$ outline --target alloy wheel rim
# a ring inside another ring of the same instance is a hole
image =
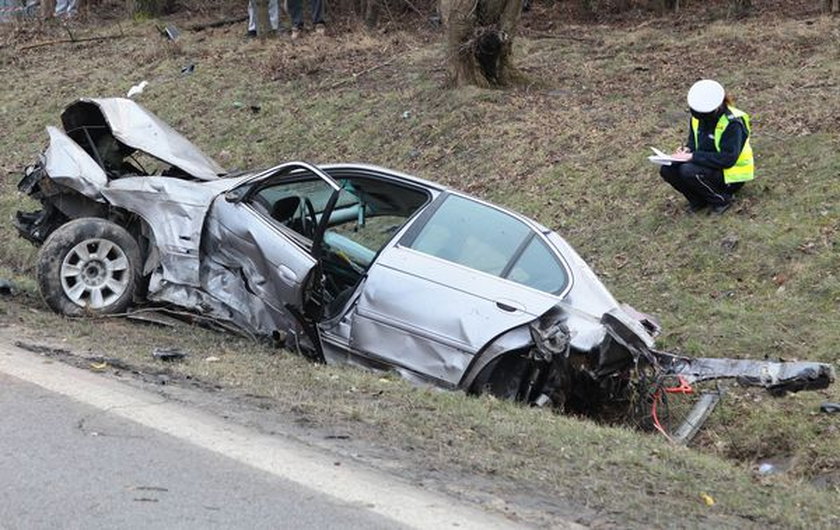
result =
[[[115,302],[126,292],[130,278],[128,257],[119,246],[108,240],[99,238],[92,238],[79,243],[68,252],[61,265],[60,274],[61,282],[64,293],[70,301],[79,306],[92,309],[101,309]]]

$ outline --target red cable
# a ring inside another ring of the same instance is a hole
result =
[[[694,391],[694,389],[682,375],[680,375],[676,377],[678,378],[679,386],[673,387],[665,387],[666,394],[667,393],[688,394],[692,394]]]
[[[660,398],[659,389],[653,395],[653,401],[651,410],[654,427],[670,441],[673,442],[673,440],[670,436],[661,425],[657,413],[657,403]]]

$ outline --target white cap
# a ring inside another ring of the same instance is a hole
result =
[[[695,111],[701,113],[708,113],[714,111],[724,102],[725,92],[721,84],[713,80],[699,80],[691,86],[687,96],[688,106]]]

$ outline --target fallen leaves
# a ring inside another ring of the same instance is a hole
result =
[[[704,492],[701,492],[699,496],[706,506],[711,507],[715,505],[716,503],[715,499],[710,495]]]

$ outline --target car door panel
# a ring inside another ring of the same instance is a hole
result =
[[[339,191],[339,185],[316,167],[302,162],[292,162],[277,167],[249,180],[216,199],[212,211],[211,220],[216,233],[217,241],[211,241],[205,251],[208,256],[227,255],[228,265],[241,271],[248,290],[279,307],[290,304],[298,308],[302,303],[305,280],[318,262],[313,251],[318,241],[303,243],[307,240],[270,216],[268,211],[258,211],[257,194],[267,190],[301,189],[300,184],[305,182],[320,183],[309,187],[317,191],[323,187],[331,198],[326,199],[328,209]],[[283,197],[282,191],[276,196]]]
[[[508,281],[396,245],[385,250],[370,270],[354,314],[351,344],[354,349],[386,358],[396,364],[451,384],[457,384],[475,354],[495,337],[508,330],[532,321],[559,301],[555,296],[513,285]]]
[[[213,219],[217,222],[225,238],[224,245],[220,245],[231,258],[231,265],[240,267],[246,274],[244,278],[250,288],[256,295],[278,301],[280,306],[286,304],[299,305],[301,299],[302,283],[317,262],[307,251],[294,242],[277,227],[244,203],[229,203],[221,199],[212,214]]]
[[[387,349],[376,351],[365,350],[363,353],[378,359],[385,360],[388,364],[406,368],[413,372],[435,379],[452,387],[456,386],[461,376],[468,366],[473,356],[463,350],[427,337],[415,332],[410,328],[393,326],[383,320],[370,318],[357,314],[354,318],[351,344],[357,351],[356,344],[387,345]]]
[[[246,328],[261,334],[270,334],[278,329],[291,329],[296,321],[286,308],[285,304],[300,305],[305,279],[317,262],[305,250],[299,247],[248,206],[242,203],[230,203],[219,197],[207,219],[205,230],[201,277],[204,290],[236,314],[234,321],[244,323]]]

